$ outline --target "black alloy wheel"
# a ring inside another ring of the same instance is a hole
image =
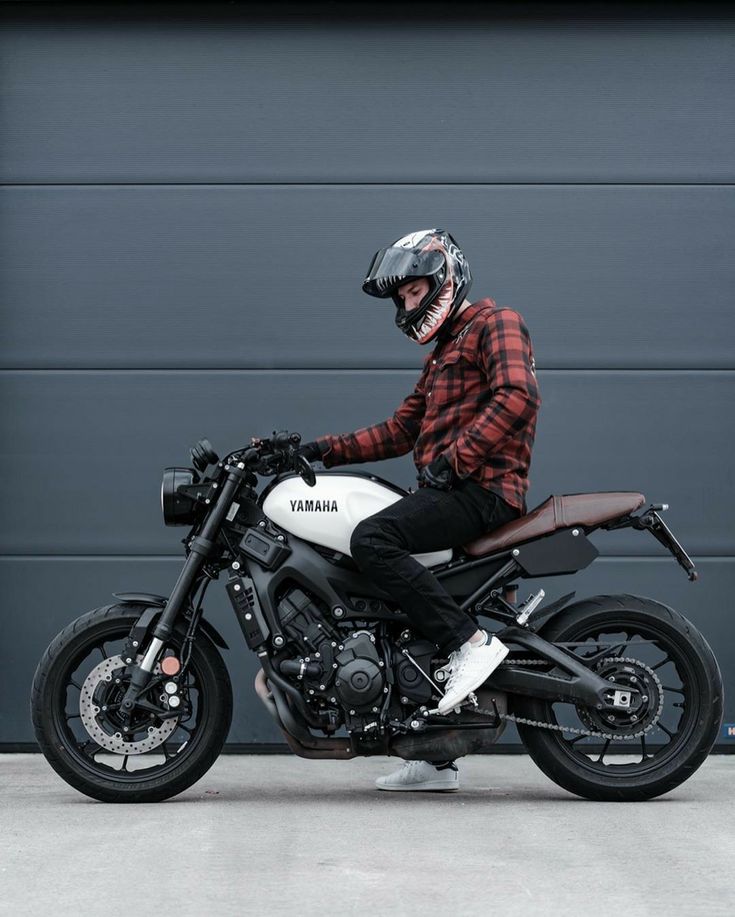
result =
[[[126,639],[144,606],[114,605],[101,607],[77,619],[54,639],[39,663],[33,682],[31,709],[37,740],[48,761],[65,781],[87,795],[106,802],[149,802],[165,799],[187,789],[207,771],[219,754],[231,725],[232,695],[228,672],[217,649],[201,630],[194,641],[189,664],[181,678],[167,678],[157,666],[151,683],[129,721],[120,716],[120,706],[129,682],[121,656]],[[168,646],[180,659],[185,633],[178,627]],[[178,681],[177,689],[172,695],[167,691]]]
[[[554,731],[519,723],[519,733],[533,760],[552,780],[569,791],[589,799],[621,801],[648,799],[669,791],[684,781],[700,766],[716,741],[723,715],[723,693],[720,669],[705,638],[681,614],[654,600],[628,595],[589,598],[564,611],[541,630],[544,639],[564,645],[623,694],[635,688],[634,703],[627,709],[612,713],[566,703],[515,697],[514,712],[520,716],[561,727]],[[550,664],[547,671],[561,678],[568,675]],[[583,730],[607,734],[607,738],[583,735]]]

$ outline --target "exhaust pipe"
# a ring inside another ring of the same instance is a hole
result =
[[[314,737],[305,726],[301,726],[294,718],[283,696],[275,685],[269,688],[265,673],[262,669],[257,672],[254,685],[258,696],[281,730],[291,750],[300,757],[316,759],[350,759],[356,756],[348,738]]]
[[[256,693],[280,728],[289,747],[299,757],[315,759],[340,759],[345,760],[373,754],[396,755],[405,759],[424,759],[434,756],[448,759],[485,751],[496,742],[504,730],[505,720],[496,727],[468,730],[457,730],[449,726],[445,729],[436,729],[424,734],[393,736],[383,748],[375,747],[366,752],[355,753],[348,738],[331,738],[314,736],[305,725],[300,723],[287,705],[285,696],[277,685],[268,682],[265,672],[261,668],[256,675],[255,682]],[[507,697],[503,692],[479,690],[478,699],[485,707],[494,702],[500,713],[507,712]]]

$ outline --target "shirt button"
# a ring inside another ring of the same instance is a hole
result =
[[[436,365],[437,362],[436,359],[433,359],[432,362],[432,364]]]
[[[428,393],[428,395],[431,395],[432,394],[432,390],[429,390]]]

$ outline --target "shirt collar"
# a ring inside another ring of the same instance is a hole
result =
[[[483,298],[473,303],[464,310],[460,315],[456,315],[450,324],[447,333],[446,338],[454,337],[481,309],[496,306],[495,302],[490,298]]]

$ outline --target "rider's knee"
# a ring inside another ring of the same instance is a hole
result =
[[[357,560],[367,547],[370,529],[366,524],[366,520],[362,520],[353,530],[350,539],[350,552],[352,557]]]
[[[358,523],[351,534],[350,543],[350,552],[352,557],[359,562],[362,559],[369,559],[375,552],[377,547],[389,539],[387,526],[378,524],[368,518]]]

